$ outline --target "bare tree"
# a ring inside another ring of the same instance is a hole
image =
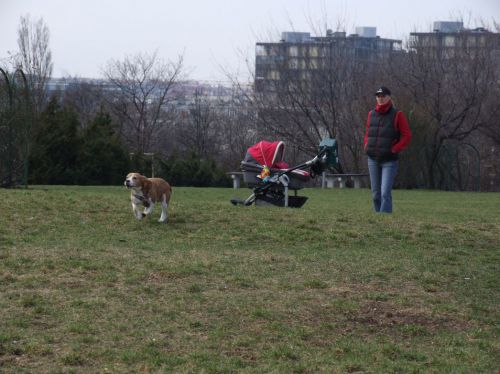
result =
[[[18,137],[16,147],[21,150],[19,154],[19,160],[23,167],[23,181],[26,187],[29,170],[28,163],[32,143],[33,131],[37,129],[38,118],[46,104],[46,85],[51,76],[53,67],[51,53],[49,46],[49,30],[42,18],[36,21],[32,21],[29,15],[20,18],[20,25],[18,31],[18,42],[19,52],[14,55],[12,61],[14,66],[10,84],[5,73],[6,84],[11,92],[11,106],[15,114],[15,120],[9,121],[11,129],[15,123],[15,130]],[[9,164],[16,163],[15,159],[8,159]],[[17,102],[22,102],[22,105],[12,105]]]
[[[105,97],[106,93],[101,83],[97,81],[91,81],[74,78],[68,78],[69,84],[65,90],[61,100],[65,106],[72,107],[77,114],[82,128],[84,129],[93,122],[97,114],[101,112],[105,107],[106,102]]]
[[[157,135],[161,128],[168,124],[173,111],[170,105],[175,98],[172,94],[174,87],[180,78],[183,66],[183,59],[181,55],[176,62],[165,61],[159,58],[156,52],[152,54],[138,54],[126,57],[123,61],[110,60],[104,70],[104,74],[110,83],[110,95],[108,103],[122,125],[122,135],[130,147],[138,153],[150,152],[155,151]]]
[[[188,149],[195,152],[200,157],[206,159],[206,158],[215,157],[218,150],[218,131],[217,111],[216,104],[209,101],[203,93],[201,89],[196,89],[194,95],[192,104],[190,104],[188,110],[184,112],[177,124],[177,129],[176,133],[178,137],[178,141]]]
[[[19,53],[15,59],[16,68],[21,70],[25,73],[31,93],[33,106],[36,115],[42,111],[46,101],[46,85],[51,77],[53,68],[52,55],[49,46],[50,32],[42,17],[36,21],[32,21],[29,15],[20,18],[20,25],[18,31],[18,41]]]
[[[252,101],[248,99],[252,88],[247,85],[242,85],[241,83],[233,82],[231,100],[225,104],[219,114],[218,118],[220,125],[221,149],[224,151],[219,160],[227,170],[233,170],[237,169],[249,146],[260,140],[258,131],[256,127],[257,119],[256,111]]]
[[[461,32],[445,40],[447,44],[432,43],[425,37],[413,40],[412,48],[401,65],[391,66],[394,76],[401,87],[411,97],[411,104],[415,111],[414,121],[419,127],[421,147],[419,158],[425,172],[424,177],[428,186],[432,188],[443,188],[446,181],[450,176],[451,161],[444,160],[454,158],[450,150],[470,141],[482,130],[494,136],[494,130],[498,125],[498,117],[500,113],[500,103],[495,95],[499,90],[499,78],[498,61],[494,51],[499,51],[498,34]]]

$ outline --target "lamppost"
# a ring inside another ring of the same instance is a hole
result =
[[[154,178],[154,153],[144,153],[145,156],[150,156],[151,158],[151,178]]]
[[[146,152],[144,152],[143,155],[146,156],[151,157],[151,178],[155,177],[154,176],[154,153]],[[130,159],[133,160],[133,158],[135,154],[134,152],[129,152]]]

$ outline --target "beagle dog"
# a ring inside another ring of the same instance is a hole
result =
[[[168,214],[168,205],[171,197],[172,189],[168,182],[161,178],[148,178],[138,173],[129,173],[126,177],[124,184],[128,189],[131,189],[131,200],[133,213],[138,220],[152,213],[155,203],[161,203],[162,207],[162,213],[159,222],[163,222],[167,220]],[[140,205],[144,205],[144,211],[140,213]]]

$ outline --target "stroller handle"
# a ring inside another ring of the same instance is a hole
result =
[[[278,176],[288,173],[295,170],[302,169],[300,168],[308,167],[315,164],[323,159],[326,159],[326,149],[322,149],[316,156],[310,160],[309,160],[302,164],[296,166],[292,168],[284,169],[278,173]]]

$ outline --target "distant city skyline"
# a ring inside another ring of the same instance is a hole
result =
[[[169,60],[176,60],[179,55],[184,55],[185,69],[189,79],[208,81],[225,81],[224,70],[243,79],[248,75],[247,60],[252,67],[256,42],[278,41],[282,31],[302,31],[317,35],[329,29],[354,33],[356,27],[376,27],[378,35],[383,38],[406,39],[414,31],[431,32],[433,21],[462,20],[465,27],[492,26],[494,21],[500,23],[500,1],[494,0],[393,1],[389,0],[370,1],[366,0],[213,0],[185,0],[181,2],[166,0],[70,0],[0,0],[0,66],[5,66],[9,54],[17,51],[17,33],[20,17],[29,14],[33,20],[43,18],[50,31],[50,45],[54,66],[53,77],[75,76],[101,79],[103,66],[111,59],[120,60],[129,54],[158,52],[159,57]]]

